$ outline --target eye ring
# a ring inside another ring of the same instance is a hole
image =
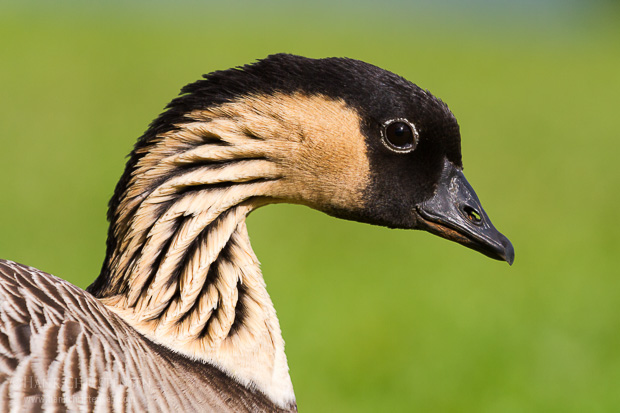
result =
[[[416,127],[409,120],[402,118],[394,118],[383,123],[381,131],[382,141],[387,148],[394,152],[401,153],[408,153],[414,151],[417,145],[419,136]]]

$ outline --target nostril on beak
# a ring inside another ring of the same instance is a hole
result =
[[[471,222],[476,225],[478,225],[482,224],[482,216],[480,212],[479,212],[474,208],[468,205],[466,205],[461,208],[461,210],[466,218]]]

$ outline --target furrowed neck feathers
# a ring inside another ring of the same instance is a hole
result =
[[[267,96],[248,96],[233,102],[187,113],[184,122],[141,143],[133,153],[117,192],[116,208],[112,211],[107,256],[101,276],[89,289],[107,306],[148,338],[182,354],[214,364],[243,384],[256,387],[281,406],[293,403],[294,399],[279,323],[247,234],[245,219],[252,210],[268,203],[288,201],[317,207],[327,201],[336,206],[361,202],[360,188],[364,186],[366,158],[360,143],[358,114],[341,101],[315,96],[274,94]],[[343,147],[334,147],[333,133],[346,133],[354,138],[345,142]],[[333,176],[351,179],[350,191],[341,191]],[[331,125],[349,125],[350,130],[330,129]],[[319,123],[315,113],[324,115]]]

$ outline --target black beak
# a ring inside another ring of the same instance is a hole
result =
[[[417,206],[420,227],[432,233],[461,244],[484,254],[494,259],[503,260],[512,265],[514,258],[514,249],[509,240],[494,227],[483,209],[475,192],[464,176],[461,170],[446,160],[436,192],[433,197]]]

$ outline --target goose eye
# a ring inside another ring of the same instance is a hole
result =
[[[410,152],[414,150],[417,144],[418,135],[414,125],[403,119],[395,119],[385,124],[383,130],[383,138],[384,142],[389,149],[398,152]]]

